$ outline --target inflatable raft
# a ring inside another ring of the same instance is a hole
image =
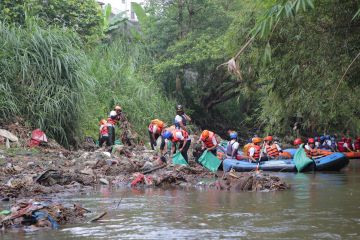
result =
[[[338,171],[348,165],[349,161],[344,154],[340,153],[334,153],[327,156],[322,157],[314,160],[313,163],[306,167],[304,171]],[[266,171],[297,172],[293,158],[288,160],[274,160],[264,161],[259,163],[259,170]],[[256,170],[258,163],[251,163],[245,160],[240,161],[233,159],[225,159],[223,162],[223,170],[227,172],[233,169],[236,171],[243,172]]]

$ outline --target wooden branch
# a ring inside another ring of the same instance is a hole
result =
[[[107,214],[107,212],[104,212],[100,214],[93,218],[88,221],[88,223],[98,221],[99,220]]]

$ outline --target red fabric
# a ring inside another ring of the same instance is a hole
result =
[[[153,129],[154,125],[155,124],[151,123],[148,128],[148,130],[152,133],[153,133]],[[159,134],[162,132],[162,127],[158,125],[157,124],[157,129],[156,133]]]
[[[173,131],[172,134],[173,135],[172,142],[173,142],[176,143],[174,142],[184,141],[188,139],[188,133],[185,131],[181,129],[181,130],[179,129],[177,129]],[[184,140],[179,139],[176,137],[176,133],[178,132],[181,132],[183,137],[184,137]]]
[[[343,147],[344,143],[342,140],[341,142],[339,142],[337,143],[338,151],[341,152],[346,152],[347,150]]]
[[[101,136],[108,136],[108,127],[106,125],[102,125],[100,129],[100,132]]]
[[[353,150],[359,151],[360,149],[360,141],[355,141],[354,145],[355,149]]]
[[[138,174],[140,175],[131,182],[131,187],[134,187],[139,183],[143,182],[144,178],[144,175],[142,174]]]
[[[41,142],[46,142],[48,141],[46,136],[44,132],[43,131],[39,129],[34,129],[36,130],[32,131],[31,139],[34,140]]]
[[[35,140],[31,139],[28,145],[29,145],[30,148],[35,147],[40,145],[40,141]]]
[[[114,126],[116,125],[118,121],[116,119],[108,118],[107,120],[107,124],[108,123]]]

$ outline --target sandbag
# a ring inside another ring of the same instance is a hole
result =
[[[180,151],[177,152],[173,155],[172,162],[174,165],[188,165],[188,164],[182,155]]]
[[[313,163],[313,160],[307,157],[307,155],[304,148],[303,147],[303,143],[296,152],[294,156],[294,162],[297,170],[300,172],[308,166]]]
[[[8,131],[4,129],[0,129],[0,136],[4,137],[4,138],[8,139],[12,142],[18,142],[18,138],[15,135]]]
[[[202,166],[203,166],[209,170],[213,172],[216,172],[221,164],[221,161],[214,155],[206,150],[201,156],[198,160],[198,162],[202,164]]]

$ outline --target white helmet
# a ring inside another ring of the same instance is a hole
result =
[[[111,111],[110,113],[110,117],[115,117],[117,115],[116,111]]]

